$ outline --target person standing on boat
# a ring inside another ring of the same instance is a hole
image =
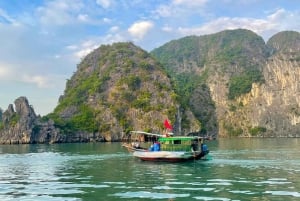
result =
[[[153,146],[154,150],[155,151],[160,151],[160,144],[157,140],[154,144],[154,148]]]
[[[201,154],[202,152],[205,156],[209,151],[206,144],[204,143],[202,143],[201,146]]]
[[[149,149],[149,151],[160,151],[160,143],[157,141],[155,141],[151,146]]]

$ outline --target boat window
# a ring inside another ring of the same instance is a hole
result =
[[[174,144],[181,144],[181,140],[174,140]]]

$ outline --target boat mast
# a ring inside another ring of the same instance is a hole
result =
[[[177,127],[177,132],[174,132],[178,135],[181,135],[182,132],[181,125],[182,118],[180,110],[180,106],[178,104],[176,117]]]

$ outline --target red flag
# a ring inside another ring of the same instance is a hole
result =
[[[172,130],[173,129],[172,126],[167,119],[164,121],[164,125],[166,129],[168,129]]]

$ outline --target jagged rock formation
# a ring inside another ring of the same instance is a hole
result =
[[[28,103],[27,99],[25,97],[21,97],[15,100],[15,111],[12,104],[9,105],[7,110],[2,114],[2,123],[3,131],[1,132],[0,139],[5,143],[30,143],[30,135],[31,131],[34,126],[34,122],[37,117],[33,109]]]
[[[75,142],[102,141],[103,141],[103,138],[89,135],[83,132],[79,133],[74,133],[70,135],[62,135],[59,130],[55,126],[53,120],[44,120],[39,116],[36,115],[31,105],[30,106],[26,97],[20,97],[15,100],[14,105],[12,104],[9,105],[7,110],[2,113],[2,110],[1,113],[0,120],[1,124],[0,131],[0,144],[17,144],[40,143],[52,143]]]
[[[299,122],[300,116],[300,104],[298,96],[299,92],[300,42],[300,33],[290,31],[282,32],[275,35],[265,44],[261,37],[250,31],[246,30],[234,30],[230,31],[224,31],[216,34],[198,37],[194,36],[172,41],[152,52],[155,57],[163,63],[174,79],[178,79],[178,74],[186,73],[190,75],[198,75],[197,83],[189,95],[190,99],[189,105],[193,108],[192,110],[199,119],[204,125],[205,131],[211,134],[217,134],[220,136],[248,136],[299,137],[300,126]]]

